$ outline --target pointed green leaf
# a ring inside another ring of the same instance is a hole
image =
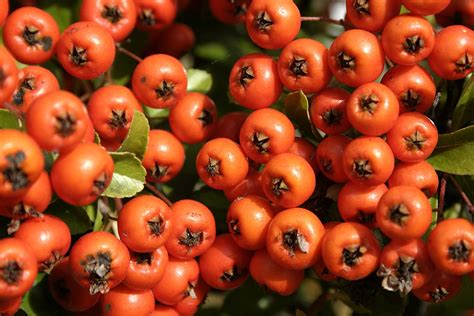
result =
[[[141,162],[134,154],[126,152],[112,152],[110,154],[114,161],[114,173],[110,185],[103,194],[104,196],[116,198],[132,197],[143,189],[145,181],[146,171]]]
[[[457,130],[465,124],[470,121],[474,120],[474,112],[472,109],[472,105],[474,101],[474,76],[471,75],[465,82],[461,96],[455,108],[452,120],[452,126],[451,126],[453,130]]]
[[[474,174],[474,159],[471,158],[474,156],[474,126],[471,126],[457,131],[453,133],[440,135],[437,147],[433,154],[429,157],[428,162],[437,170],[458,175],[467,175]]]
[[[15,114],[10,111],[4,109],[0,109],[0,129],[20,129],[20,122],[18,118]]]
[[[150,128],[147,119],[143,113],[135,110],[134,114],[128,134],[125,139],[121,145],[116,152],[129,152],[135,154],[141,161],[145,153],[148,142],[148,137]]]
[[[211,74],[205,71],[197,69],[188,69],[187,72],[188,83],[187,90],[190,92],[194,92],[207,93],[211,90],[213,82]]]

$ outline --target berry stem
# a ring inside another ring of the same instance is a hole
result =
[[[154,185],[147,183],[145,185],[147,189],[153,193],[156,196],[162,200],[169,206],[173,205],[172,204],[172,202],[166,197],[164,193],[157,189]]]
[[[116,44],[116,47],[118,51],[128,56],[138,62],[141,62],[143,59],[137,55],[122,47],[118,44]]]
[[[463,190],[453,175],[451,175],[450,173],[449,178],[453,183],[457,190],[460,194],[462,198],[468,207],[471,214],[474,214],[474,207],[472,203],[469,198]]]
[[[442,176],[440,183],[438,203],[438,212],[437,223],[440,223],[444,218],[444,204],[446,189],[447,178],[447,174],[443,173]]]
[[[301,17],[301,21],[304,22],[308,21],[309,22],[324,22],[334,24],[336,25],[347,26],[344,20],[342,19],[338,20],[332,19],[328,17],[322,16],[317,16],[313,17]]]
[[[90,97],[91,95],[90,93],[87,93],[83,94],[81,97],[80,95],[80,100],[83,102],[87,101]]]

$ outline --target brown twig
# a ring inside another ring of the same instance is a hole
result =
[[[91,95],[91,93],[87,93],[83,94],[81,97],[80,95],[80,100],[83,102],[87,101],[89,99]]]
[[[469,198],[463,190],[453,175],[449,175],[449,178],[453,183],[457,190],[460,194],[465,203],[468,207],[470,212],[473,214],[474,214],[474,207],[472,203]]]
[[[338,20],[332,19],[328,17],[322,16],[318,16],[314,17],[301,17],[301,21],[304,22],[308,21],[311,22],[325,22],[337,25],[346,26],[347,26],[344,20],[342,19]]]
[[[106,71],[104,75],[105,80],[104,85],[111,85],[113,84],[112,73],[111,69],[110,69]]]
[[[438,211],[437,223],[440,223],[444,218],[444,204],[446,189],[447,178],[447,174],[443,173],[440,183],[439,193],[438,198]]]
[[[173,205],[172,204],[172,202],[159,190],[153,185],[148,183],[145,184],[145,185],[147,189],[153,193],[156,196],[162,200],[169,206]]]
[[[118,44],[116,44],[117,50],[122,53],[128,56],[138,62],[141,62],[143,59],[137,55],[122,47]]]

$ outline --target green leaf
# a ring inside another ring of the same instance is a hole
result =
[[[474,76],[471,75],[465,82],[461,96],[456,106],[452,119],[452,129],[457,130],[465,124],[470,121],[474,120],[474,112],[471,106],[474,100]]]
[[[474,154],[474,126],[471,126],[457,131],[453,133],[440,135],[437,148],[428,160],[429,163],[437,170],[458,175],[467,175],[474,174],[474,161],[472,158]]]
[[[309,102],[305,94],[301,91],[291,92],[285,99],[284,102],[284,110],[287,115],[293,123],[295,123],[303,135],[310,137],[315,137],[320,141],[321,137],[318,132],[314,130],[310,120],[309,111]]]
[[[211,90],[213,82],[211,74],[205,71],[197,69],[187,69],[187,75],[188,81],[187,90],[190,92],[198,92],[206,94]]]
[[[138,159],[142,160],[145,153],[148,142],[148,137],[150,128],[147,119],[144,114],[136,110],[135,109],[134,114],[129,131],[125,139],[117,151],[120,152],[129,152],[135,154]]]
[[[43,273],[39,273],[36,279],[33,287],[27,292],[22,301],[21,308],[28,316],[68,316],[73,314],[62,309],[54,300],[51,296],[48,286],[47,278],[47,274]]]
[[[90,219],[85,208],[70,205],[61,200],[57,199],[53,204],[49,206],[46,212],[48,214],[50,214],[60,218],[67,224],[70,230],[72,235],[82,234],[91,230],[92,230],[92,224]]]
[[[10,111],[4,109],[0,109],[0,129],[20,129],[20,122],[18,118],[15,114]]]
[[[69,25],[73,23],[73,11],[71,7],[70,3],[62,1],[43,1],[44,5],[41,8],[53,16],[58,25],[61,32],[65,30]]]
[[[214,42],[207,42],[209,43],[201,44],[197,45],[194,51],[195,51],[196,56],[197,56],[204,59],[213,60],[220,60],[225,58],[229,55],[229,51],[226,46],[222,43]]]
[[[126,152],[112,152],[110,154],[114,161],[114,173],[110,185],[103,194],[105,196],[115,198],[131,197],[143,190],[145,181],[146,171],[141,162],[134,154]]]

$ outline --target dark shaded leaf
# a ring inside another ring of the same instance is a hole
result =
[[[45,213],[53,215],[58,217],[62,219],[68,226],[71,231],[72,235],[82,234],[91,230],[92,230],[92,223],[90,220],[85,208],[70,205],[66,203],[61,200],[57,199],[53,204],[49,206]]]

